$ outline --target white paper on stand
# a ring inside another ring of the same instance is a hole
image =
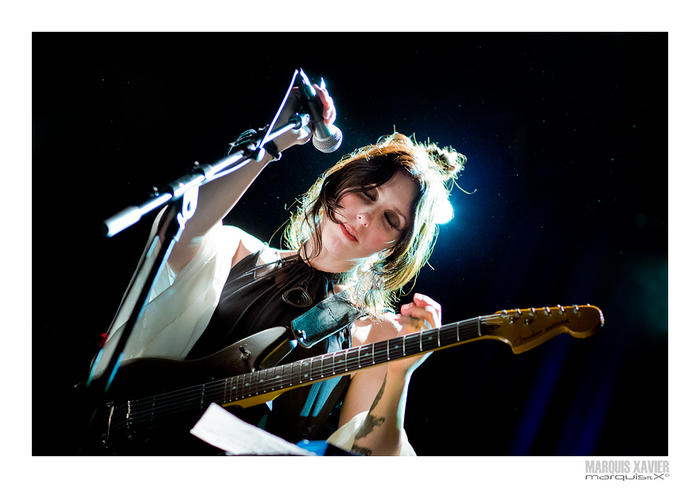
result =
[[[241,420],[217,404],[212,403],[192,429],[190,433],[208,443],[233,455],[312,455],[314,454],[280,438],[247,423]]]

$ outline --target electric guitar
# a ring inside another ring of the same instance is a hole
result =
[[[178,422],[190,428],[212,401],[226,407],[234,406],[248,407],[264,403],[289,390],[407,357],[486,339],[504,341],[517,354],[527,351],[560,334],[567,333],[577,338],[588,338],[604,324],[604,318],[600,309],[592,305],[574,306],[505,310],[495,314],[461,321],[375,343],[359,346],[282,365],[274,365],[284,354],[282,344],[288,343],[288,328],[276,327],[255,334],[204,358],[184,361],[150,358],[133,359],[122,364],[109,393],[111,398],[96,410],[93,423],[98,427],[98,446],[108,449],[115,443],[141,441],[165,426]]]

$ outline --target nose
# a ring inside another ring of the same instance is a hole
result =
[[[368,213],[362,212],[357,214],[357,220],[359,224],[365,227],[368,227],[370,222],[370,218]]]

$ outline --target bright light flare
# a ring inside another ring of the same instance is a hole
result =
[[[438,205],[436,209],[436,218],[438,224],[445,224],[449,222],[454,217],[454,213],[452,205],[448,201]]]

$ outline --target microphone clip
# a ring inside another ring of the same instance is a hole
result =
[[[260,144],[262,138],[261,134],[264,134],[267,129],[267,127],[256,130],[257,129],[250,129],[246,130],[239,135],[234,142],[229,143],[229,149],[227,155],[240,151],[242,152],[245,158],[249,158],[259,162],[263,159],[266,150],[278,160],[281,155],[275,146],[273,151],[268,151],[267,146],[272,142],[272,146],[274,146],[274,142],[271,141],[262,148]]]

